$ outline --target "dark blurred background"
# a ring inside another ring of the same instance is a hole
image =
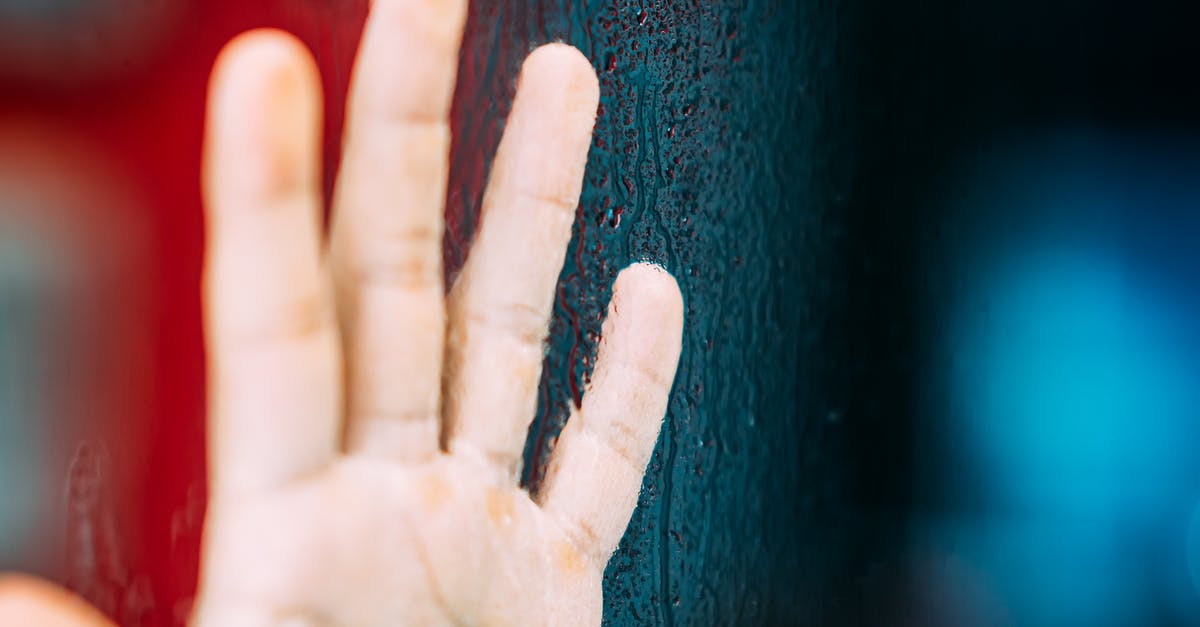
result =
[[[540,43],[565,39],[591,56],[601,77],[602,103],[575,239],[561,280],[538,418],[531,429],[525,482],[536,489],[558,431],[586,382],[609,287],[619,268],[639,258],[662,262],[680,279],[687,304],[684,352],[668,419],[629,532],[607,570],[605,623],[615,625],[1188,625],[1200,623],[1200,463],[1190,449],[1200,438],[1200,258],[1191,242],[1200,234],[1200,84],[1193,77],[1200,46],[1191,4],[1064,0],[886,2],[882,0],[501,0],[472,3],[454,111],[455,149],[447,209],[447,274],[461,266],[475,226],[482,189],[524,54]],[[327,98],[327,182],[334,178],[346,83],[366,9],[366,0],[0,0],[0,569],[25,570],[66,583],[126,625],[181,625],[193,592],[204,501],[204,375],[198,286],[203,239],[198,177],[206,75],[219,47],[237,32],[261,25],[288,29],[309,44],[322,70]]]

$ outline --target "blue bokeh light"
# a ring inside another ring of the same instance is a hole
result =
[[[1009,151],[990,165],[990,172],[968,184],[979,191],[972,206],[961,208],[963,242],[948,253],[969,278],[950,299],[944,342],[954,365],[937,384],[946,388],[936,414],[942,436],[955,444],[976,480],[972,505],[937,514],[918,526],[918,536],[961,553],[988,574],[1016,625],[1192,625],[1200,619],[1200,596],[1188,564],[1200,564],[1200,529],[1191,514],[1200,495],[1200,467],[1193,452],[1200,440],[1200,296],[1200,255],[1182,233],[1200,234],[1187,207],[1200,193],[1200,176],[1191,176],[1174,150],[1147,142],[1132,149],[1130,141],[1074,140]]]
[[[965,363],[959,387],[971,401],[967,418],[973,446],[994,479],[995,499],[1019,507],[1100,515],[1126,507],[1140,507],[1162,497],[1161,490],[1181,476],[1182,464],[1197,428],[1186,421],[1189,409],[1196,407],[1194,356],[1186,350],[1179,318],[1103,252],[1067,249],[1030,251],[998,268],[984,291],[992,296],[986,317],[969,321],[971,335],[964,338],[959,352]]]

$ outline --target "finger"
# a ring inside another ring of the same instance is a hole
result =
[[[545,511],[558,520],[582,552],[602,569],[622,536],[635,507],[646,467],[658,437],[680,353],[682,325],[682,298],[674,279],[661,268],[647,264],[636,264],[624,270],[617,278],[590,389],[584,397],[581,411],[569,420],[558,440],[539,497]]]
[[[321,119],[317,71],[310,56],[299,42],[280,32],[262,30],[242,35],[229,44],[218,59],[211,88],[205,170],[208,241],[205,273],[207,342],[209,351],[210,421],[212,488],[218,496],[253,492],[280,484],[311,471],[328,461],[335,450],[340,395],[337,377],[339,362],[331,299],[321,274],[319,226],[319,127]]]
[[[449,114],[466,0],[376,0],[366,27],[349,104],[346,149],[337,189],[332,248],[342,332],[347,342],[348,394],[347,451],[416,462],[435,453],[438,445],[440,380],[445,329],[444,286],[441,265],[444,198],[448,168]]]
[[[25,576],[0,574],[0,625],[36,627],[113,627],[113,623],[109,622],[101,613],[80,598],[54,585]]]
[[[469,258],[449,297],[450,324],[446,383],[446,435],[451,451],[472,451],[507,473],[515,473],[533,413],[545,338],[557,280],[570,238],[598,104],[598,81],[590,63],[580,52],[566,45],[554,44],[537,49],[525,62],[513,110],[499,148],[484,201],[482,224]]]

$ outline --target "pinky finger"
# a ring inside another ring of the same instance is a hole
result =
[[[539,497],[544,510],[561,524],[577,547],[602,569],[621,538],[636,505],[644,473],[658,436],[680,354],[683,302],[676,281],[659,266],[639,263],[627,268],[617,277],[592,382],[579,414],[570,419],[559,439]]]

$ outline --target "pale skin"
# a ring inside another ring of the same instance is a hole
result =
[[[683,302],[674,279],[655,265],[633,264],[617,277],[589,390],[557,441],[544,482],[535,495],[520,488],[516,478],[535,400],[555,288],[574,220],[598,101],[597,79],[586,57],[562,43],[539,48],[525,61],[514,106],[486,189],[481,225],[465,268],[446,294],[441,261],[451,102],[465,0],[375,0],[360,49],[348,104],[346,139],[328,237],[321,233],[319,77],[307,49],[285,33],[262,30],[242,35],[223,50],[213,73],[207,128],[204,182],[207,217],[207,250],[204,279],[209,395],[210,502],[205,525],[200,585],[191,624],[201,627],[424,625],[597,625],[602,611],[601,576],[630,519],[666,408],[680,350]],[[0,579],[0,625],[107,625],[94,610],[50,585],[12,576]]]

